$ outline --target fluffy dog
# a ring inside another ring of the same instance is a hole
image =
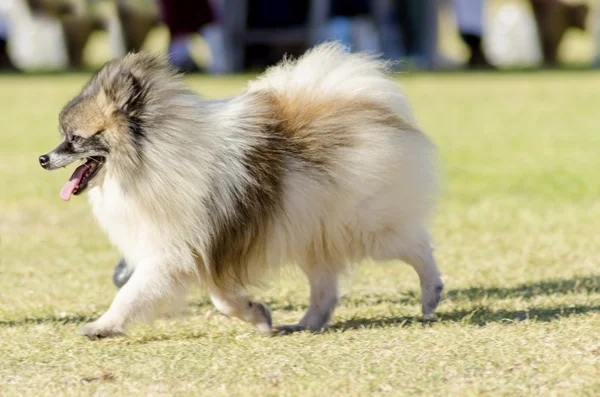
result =
[[[40,157],[40,164],[49,171],[83,159],[60,193],[64,201],[87,190],[94,214],[112,241],[136,272],[118,293],[108,311],[96,321],[85,325],[79,332],[91,338],[114,336],[123,333],[132,322],[149,319],[168,303],[180,299],[191,282],[201,282],[219,311],[254,324],[261,332],[272,333],[272,318],[267,306],[250,298],[247,287],[258,283],[282,264],[297,265],[306,275],[310,284],[310,307],[298,324],[275,328],[281,331],[320,330],[328,324],[338,302],[338,278],[348,265],[370,259],[377,261],[402,260],[414,267],[420,279],[423,315],[430,317],[441,299],[443,286],[433,254],[426,225],[436,191],[433,146],[417,125],[405,97],[386,73],[386,63],[364,54],[348,54],[339,44],[327,43],[315,48],[296,61],[285,60],[251,83],[244,92],[227,100],[205,101],[186,88],[164,58],[139,52],[107,64],[60,113],[60,131],[64,139],[56,149]]]

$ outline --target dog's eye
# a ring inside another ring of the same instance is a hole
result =
[[[76,135],[72,135],[69,140],[71,143],[80,144],[84,142],[85,140],[85,138]]]

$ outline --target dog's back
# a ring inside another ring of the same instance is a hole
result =
[[[269,246],[287,248],[282,258],[272,258],[277,263],[280,259],[308,266],[315,262],[336,267],[367,258],[382,259],[398,258],[399,237],[424,239],[413,235],[424,233],[426,220],[436,188],[433,160],[433,147],[417,126],[407,101],[395,82],[387,76],[385,63],[364,54],[349,54],[338,44],[328,44],[317,47],[296,61],[286,62],[270,69],[257,81],[250,83],[247,95],[259,95],[270,106],[272,122],[281,129],[288,144],[290,165],[285,180],[282,216],[275,219]],[[267,249],[265,255],[276,253],[278,249]]]

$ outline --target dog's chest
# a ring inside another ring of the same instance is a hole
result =
[[[119,248],[122,253],[129,257],[134,256],[138,256],[138,251],[143,252],[148,246],[148,242],[152,239],[147,220],[132,200],[125,195],[118,184],[113,181],[106,179],[101,187],[94,187],[90,190],[89,198],[93,213],[113,244]]]

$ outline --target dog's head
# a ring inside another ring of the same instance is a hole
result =
[[[152,95],[153,86],[161,79],[172,75],[171,67],[165,59],[157,56],[142,53],[129,55],[121,60],[110,62],[92,78],[79,95],[64,107],[59,116],[60,131],[63,140],[54,150],[39,157],[40,166],[48,170],[52,170],[69,165],[81,159],[84,163],[76,169],[61,191],[61,198],[68,201],[73,194],[77,195],[83,192],[104,172],[104,168],[117,156],[128,161],[135,161],[138,148],[145,136],[148,111],[146,106]]]

